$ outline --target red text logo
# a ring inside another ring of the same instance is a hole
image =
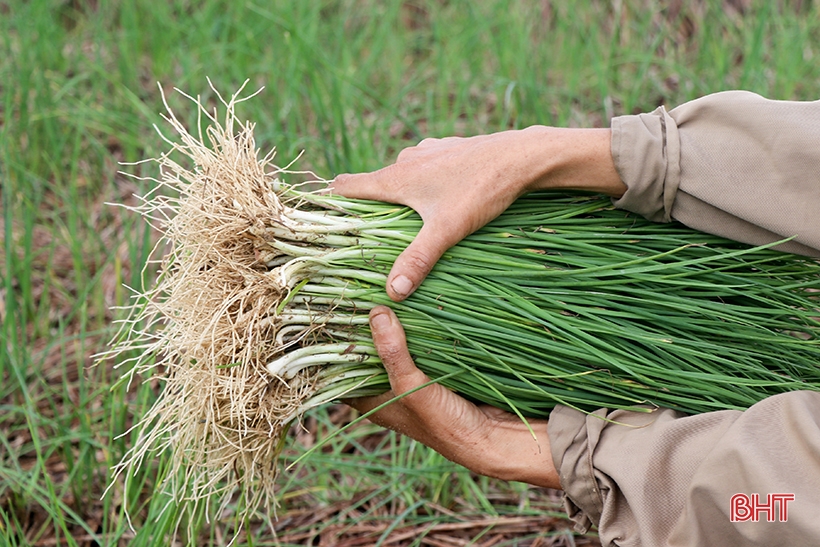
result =
[[[785,522],[788,520],[788,502],[795,500],[795,494],[768,494],[764,500],[757,494],[748,495],[739,493],[732,496],[730,503],[730,520],[733,522],[741,522],[748,521],[757,522],[764,518],[768,522],[772,522],[776,521]]]

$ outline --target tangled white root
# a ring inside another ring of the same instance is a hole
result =
[[[238,98],[241,89],[228,100],[222,100],[227,112],[222,123],[196,99],[189,97],[210,123],[205,136],[193,137],[168,108],[165,118],[179,134],[181,144],[166,139],[173,149],[156,160],[162,173],[157,187],[136,210],[158,225],[170,250],[161,260],[158,281],[152,288],[138,292],[110,356],[136,352],[129,375],[142,374],[161,379],[166,385],[152,408],[136,426],[140,437],[118,466],[117,473],[128,477],[146,458],[169,448],[174,456],[162,487],[178,503],[218,503],[217,515],[241,492],[245,514],[262,505],[275,508],[274,483],[278,468],[275,464],[287,426],[301,406],[315,391],[311,372],[304,371],[290,381],[271,377],[264,366],[282,353],[277,341],[276,307],[289,290],[265,264],[275,252],[256,235],[276,224],[284,208],[272,185],[282,170],[272,165],[273,152],[260,159],[253,137],[253,125],[236,120],[235,105],[253,96]],[[195,164],[190,170],[170,158],[181,152]],[[167,188],[174,197],[161,194]]]

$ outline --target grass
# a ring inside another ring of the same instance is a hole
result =
[[[774,98],[806,100],[820,98],[820,9],[812,2],[741,2],[691,1],[677,13],[660,2],[479,2],[455,1],[378,2],[374,0],[297,2],[12,0],[0,2],[0,170],[3,232],[0,259],[0,545],[167,545],[174,512],[152,488],[165,462],[153,462],[126,491],[120,485],[100,500],[114,464],[135,440],[125,431],[152,403],[161,386],[146,384],[110,389],[121,373],[108,364],[92,368],[92,357],[111,335],[112,308],[130,296],[123,284],[137,286],[152,273],[143,267],[156,237],[136,216],[105,202],[133,202],[132,194],[150,189],[118,175],[118,163],[156,155],[164,147],[152,128],[161,110],[157,81],[167,90],[176,86],[213,103],[205,78],[228,93],[250,77],[250,88],[266,86],[264,93],[241,109],[241,115],[258,123],[257,137],[263,147],[277,145],[282,163],[307,150],[297,167],[324,175],[375,169],[394,159],[398,150],[427,136],[465,135],[533,125],[607,126],[610,116],[674,105],[713,91],[742,87]],[[354,429],[281,479],[287,503],[278,522],[261,516],[247,525],[238,545],[307,544],[438,544],[460,536],[480,546],[500,537],[498,545],[589,543],[594,539],[567,537],[565,521],[538,521],[557,509],[549,492],[475,477],[412,442],[367,426]],[[239,524],[229,518],[210,524],[194,514],[179,540],[199,544],[225,545]],[[313,414],[296,436],[303,448],[348,416],[343,407]],[[487,531],[486,515],[525,519],[525,524],[499,521]],[[124,500],[132,509],[134,533],[123,516]],[[172,96],[172,107],[184,113],[183,100]],[[148,166],[128,169],[150,177]]]

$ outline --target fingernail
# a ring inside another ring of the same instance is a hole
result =
[[[404,275],[399,275],[393,279],[391,283],[391,287],[394,292],[400,296],[406,296],[412,291],[413,285],[412,281]]]
[[[389,316],[387,312],[383,312],[375,315],[370,318],[370,322],[372,330],[377,331],[381,331],[385,329],[389,328],[391,322]]]

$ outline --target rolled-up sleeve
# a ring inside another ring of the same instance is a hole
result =
[[[802,545],[820,544],[820,392],[794,392],[768,398],[745,411],[725,411],[686,416],[664,408],[646,413],[602,410],[588,415],[560,405],[550,415],[549,434],[553,459],[564,489],[566,508],[579,531],[597,525],[604,546],[666,546],[670,547]],[[650,113],[612,119],[612,158],[628,191],[613,204],[659,222],[676,220],[692,228],[757,245],[793,238],[777,248],[810,256],[820,256],[820,102],[772,101],[750,92],[732,91],[706,96],[668,111],[661,107]]]
[[[673,219],[693,228],[751,244],[763,244],[794,237],[792,241],[780,246],[781,250],[820,257],[820,102],[773,101],[745,91],[728,91],[707,96],[684,104],[668,112],[662,106],[651,113],[618,117],[612,120],[612,156],[617,170],[628,190],[616,203],[617,207],[633,211],[653,221],[667,222]]]
[[[589,415],[560,405],[551,414],[549,424],[550,449],[564,489],[567,510],[581,532],[597,523],[603,546],[736,547],[782,545],[817,545],[820,537],[820,393],[800,391],[771,397],[743,412],[730,410],[686,417],[668,409],[646,413],[602,410]],[[752,512],[759,518],[741,521],[759,500],[773,506],[773,516],[762,510]],[[738,494],[739,498],[733,522],[732,498]],[[785,496],[779,501],[768,496]]]

